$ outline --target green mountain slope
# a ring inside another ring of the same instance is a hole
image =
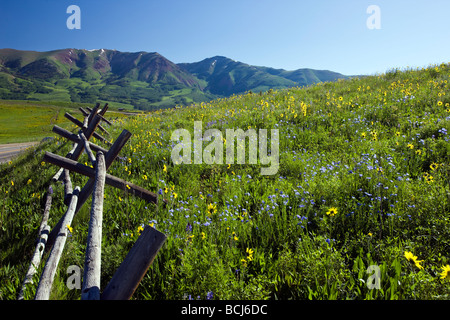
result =
[[[184,63],[176,64],[155,52],[122,52],[115,50],[97,49],[99,50],[67,49],[43,52],[0,49],[0,99],[80,102],[93,103],[99,100],[124,105],[129,105],[139,109],[151,110],[207,101],[249,91],[256,92],[300,86],[304,86],[324,81],[333,81],[346,76],[328,71],[319,71],[308,69],[289,71],[253,66],[224,57],[218,56],[195,63]]]
[[[208,101],[216,97],[202,91],[197,79],[192,75],[157,53],[148,53],[144,52],[130,53],[102,49],[96,50],[88,50],[68,49],[45,52],[22,51],[10,49],[1,49],[0,54],[0,98],[16,100],[56,100],[93,103],[98,100],[106,101],[122,105],[129,105],[139,109],[156,109],[202,101]]]
[[[321,82],[349,78],[341,74],[325,70],[301,69],[293,71],[289,71],[264,67],[253,66],[221,56],[215,56],[196,63],[185,63],[179,65],[195,75],[200,79],[207,83],[206,89],[215,94],[226,96],[233,94],[243,93],[247,91],[266,91],[270,89],[279,89],[300,86],[305,86]]]
[[[281,77],[277,75],[273,75],[260,68],[232,60],[228,58],[220,56],[216,56],[196,63],[186,64],[179,64],[184,68],[195,75],[200,79],[207,83],[206,89],[212,93],[224,96],[228,96],[234,94],[242,93],[246,91],[266,91],[269,89],[277,89],[291,87],[297,85],[294,81]]]

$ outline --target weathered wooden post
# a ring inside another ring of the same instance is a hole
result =
[[[95,183],[93,193],[87,243],[82,291],[81,296],[81,300],[100,300],[101,261],[102,228],[103,207],[104,191],[106,171],[105,158],[102,152],[98,152],[97,155],[96,168]]]
[[[131,136],[130,132],[126,130],[123,130],[120,136],[114,143],[110,149],[105,155],[105,159],[106,169],[107,170],[118,155],[120,151],[125,144]],[[94,179],[92,175],[85,185],[81,190],[78,199],[77,206],[75,210],[75,214],[76,214],[91,194],[93,190],[94,184]],[[48,247],[52,246],[56,237],[56,233],[55,229],[59,230],[62,222],[62,217],[58,222],[55,227],[51,232],[48,238]],[[78,159],[79,155],[78,150],[82,150],[80,152],[84,149],[84,143],[81,143],[77,145],[82,148],[78,149],[78,147],[74,152],[75,155],[78,155],[74,161]],[[49,153],[47,151],[44,157],[44,161],[47,161]],[[88,130],[94,122],[94,121],[90,123]],[[60,159],[63,164],[65,161]],[[99,119],[98,117],[94,117],[94,119]],[[79,165],[78,162],[75,166]],[[89,138],[86,136],[88,140]],[[60,164],[54,163],[58,165]]]
[[[57,173],[53,176],[52,180],[54,181],[58,181],[61,177],[63,173],[64,168],[60,168]],[[73,154],[77,147],[78,143],[75,143],[72,148],[71,151],[68,152],[66,156],[67,158],[71,158]]]
[[[81,155],[83,150],[84,150],[84,144],[82,143],[76,143],[73,149],[65,156],[74,160],[78,160]],[[90,122],[88,127],[84,132],[84,134],[88,140],[90,139],[92,135],[96,132],[94,132],[98,125],[100,121],[100,118],[96,115],[91,123]],[[55,175],[52,180],[58,181],[62,175],[63,171],[61,168]]]
[[[67,236],[67,230],[77,212],[92,193],[92,204],[89,225],[88,240],[85,259],[84,277],[81,300],[88,300],[130,299],[165,241],[166,235],[147,225],[102,294],[100,294],[102,225],[104,190],[105,184],[118,188],[153,203],[157,204],[159,199],[158,195],[122,179],[107,174],[108,169],[132,134],[125,129],[108,151],[90,142],[89,137],[98,135],[94,132],[101,120],[110,123],[103,117],[108,107],[107,103],[100,111],[98,103],[95,108],[88,114],[84,109],[80,108],[85,117],[83,123],[66,113],[67,118],[81,127],[78,135],[74,134],[57,126],[52,127],[54,132],[74,142],[74,148],[64,157],[45,152],[44,161],[57,165],[61,168],[52,180],[58,181],[62,174],[65,179],[65,192],[66,196],[71,192],[69,207],[64,215],[46,238],[46,249],[51,250],[50,255],[44,268],[35,296],[36,300],[49,299],[53,281]],[[72,193],[69,171],[82,174],[90,178],[81,190],[78,186]],[[77,161],[84,149],[95,169],[82,164]],[[41,229],[41,234],[48,234],[49,227],[45,223]],[[96,158],[91,150],[98,152]],[[40,249],[41,256],[44,249]],[[32,263],[33,267],[38,264]],[[166,205],[166,200],[162,199]]]
[[[85,133],[86,136],[88,136],[87,132],[87,128],[89,128],[89,125],[94,122],[94,119],[89,121],[89,119],[83,119],[86,121],[82,122],[80,121],[68,113],[65,113],[65,117],[72,122],[82,129]],[[93,136],[101,141],[105,143],[110,144],[110,142],[105,138],[99,134],[93,131],[92,136]],[[98,122],[99,121],[102,119],[100,115],[96,114],[95,116],[94,114],[94,118],[98,118]],[[97,128],[99,125],[97,122]]]
[[[142,279],[158,253],[167,238],[166,235],[155,229],[147,225],[144,229],[136,242],[108,284],[101,296],[101,300],[126,300],[130,299]]]
[[[82,132],[79,132],[79,136],[82,140],[84,144],[85,150],[92,165],[95,166],[96,160],[96,159],[90,147],[90,143],[87,139]]]
[[[76,207],[79,191],[80,193],[80,188],[77,186],[72,194],[71,202],[65,214],[60,228],[56,239],[49,257],[44,268],[35,296],[35,300],[48,300],[50,296],[51,289],[53,282],[57,269],[62,252],[64,248],[67,237],[68,226],[70,226],[72,222]]]
[[[105,155],[106,170],[108,170],[112,163],[118,155],[121,150],[131,136],[130,132],[124,129],[122,132],[114,143]],[[94,179],[91,177],[85,185],[81,190],[79,200],[76,211],[78,212],[81,207],[86,201],[91,194],[93,190],[94,184]]]
[[[43,216],[39,230],[39,235],[34,253],[28,270],[20,292],[17,300],[24,300],[24,292],[28,283],[33,283],[33,277],[36,273],[42,257],[50,230],[50,226],[47,224],[52,201],[52,197],[53,191],[52,186],[50,186],[47,193],[46,202],[44,210]]]

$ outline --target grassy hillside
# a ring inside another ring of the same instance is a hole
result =
[[[325,70],[300,69],[293,71],[288,71],[250,65],[219,56],[192,63],[175,64],[157,53],[137,52],[121,52],[114,50],[91,50],[67,49],[44,52],[24,51],[9,49],[0,49],[0,99],[11,100],[52,101],[60,101],[78,103],[94,103],[99,100],[123,104],[139,110],[156,110],[195,103],[199,103],[250,91],[256,92],[308,85],[323,81],[332,81],[347,77],[341,74]]]
[[[80,120],[84,119],[78,107],[92,107],[92,104],[70,103],[58,101],[24,101],[0,100],[0,144],[39,141],[46,137],[53,137],[52,129],[54,124],[67,129],[74,129],[75,125],[67,119],[64,115],[66,111]],[[117,112],[117,109],[125,106],[113,103],[109,113],[110,117],[125,117],[122,113]],[[103,101],[98,101],[104,103]]]
[[[88,50],[68,49],[45,52],[24,51],[9,49],[0,49],[0,99],[10,100],[59,101],[78,103],[94,103],[100,100],[128,105],[132,108],[143,110],[150,110],[173,107],[178,104],[186,104],[194,102],[208,101],[217,96],[202,91],[195,77],[157,53],[135,52],[136,53],[121,52],[114,50]]]
[[[149,224],[168,235],[168,239],[134,295],[135,299],[185,299],[189,298],[246,299],[447,299],[449,294],[449,250],[450,179],[448,131],[450,127],[450,66],[444,64],[421,70],[393,70],[382,75],[257,94],[240,95],[174,110],[166,110],[114,122],[114,137],[124,128],[134,134],[108,172],[131,181],[168,199],[168,208],[156,207],[107,186],[103,225],[102,270],[103,288],[137,238],[142,226]],[[45,192],[56,168],[41,161],[45,149],[64,155],[71,148],[61,138],[41,146],[16,162],[0,167],[1,217],[0,260],[0,298],[15,299],[28,266],[42,214]],[[170,140],[173,130],[184,128],[193,134],[194,121],[202,121],[204,130],[215,128],[223,132],[228,128],[279,129],[279,171],[273,176],[260,175],[261,164],[174,164],[170,156],[175,142]],[[68,265],[83,266],[90,203],[86,204],[74,220],[52,294],[53,299],[79,299],[80,290],[69,290],[65,285]],[[57,183],[54,187],[54,204],[50,216],[50,225],[54,225],[65,211],[62,199],[63,186]],[[366,270],[372,265],[380,269],[380,289],[369,289],[366,283],[374,284]],[[83,185],[87,179],[73,174],[73,185]],[[37,282],[28,288],[27,298],[32,298]],[[80,162],[89,162],[84,155]]]
[[[206,82],[206,90],[212,93],[223,97],[227,97],[233,94],[242,94],[248,91],[257,92],[264,92],[270,89],[282,89],[299,86],[307,86],[318,82],[333,81],[347,78],[347,76],[326,70],[301,69],[293,71],[288,71],[281,69],[276,69],[265,67],[253,66],[221,56],[214,57],[205,59],[199,62],[191,63],[181,63],[180,66],[196,76],[197,78]]]

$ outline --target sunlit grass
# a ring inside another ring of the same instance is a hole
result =
[[[450,114],[449,65],[444,64],[421,70],[391,71],[382,75],[257,94],[249,94],[118,120],[109,129],[116,138],[123,128],[134,134],[108,172],[157,193],[168,200],[168,207],[152,205],[107,186],[105,192],[102,278],[106,284],[138,236],[143,225],[150,224],[169,237],[135,294],[135,299],[276,299],[440,299],[449,297],[449,285],[442,276],[449,261],[449,144]],[[53,150],[62,155],[71,148],[63,139],[57,139],[31,155],[30,162],[15,162],[1,167],[1,261],[1,298],[14,299],[27,268],[43,204],[43,195],[56,168],[41,161],[43,150]],[[193,133],[194,121],[203,121],[203,130],[214,128],[224,131],[228,128],[278,129],[280,136],[280,168],[275,176],[260,176],[261,165],[217,164],[173,164],[171,157],[173,130],[184,128]],[[74,220],[72,232],[60,266],[60,282],[64,283],[67,267],[73,264],[83,266],[89,211],[87,203]],[[380,267],[380,289],[368,289],[368,265]],[[60,285],[54,291],[54,297],[76,299],[80,293]],[[49,222],[54,225],[65,210],[61,200],[57,200]],[[87,178],[73,174],[74,185],[83,185]],[[61,197],[62,186],[54,194]],[[89,162],[84,154],[80,162]]]

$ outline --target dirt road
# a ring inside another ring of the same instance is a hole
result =
[[[29,142],[25,143],[18,143],[4,144],[0,145],[0,163],[8,162],[10,160],[16,156],[29,147],[30,147],[40,143],[38,142]]]

